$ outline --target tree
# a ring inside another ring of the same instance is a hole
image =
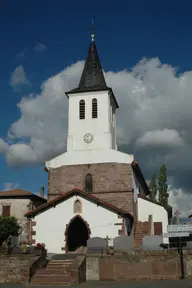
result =
[[[0,216],[0,247],[4,241],[6,241],[9,236],[10,235],[15,236],[19,236],[21,230],[21,226],[18,223],[17,219],[14,217],[8,217]]]
[[[166,167],[164,164],[160,169],[160,174],[158,180],[158,184],[159,200],[160,204],[162,204],[164,206],[168,204],[167,202],[168,200],[168,196],[167,189],[168,191],[167,178],[167,174]]]
[[[151,181],[149,185],[150,194],[150,198],[153,200],[156,200],[157,192],[156,176],[156,175],[155,171],[152,175]]]

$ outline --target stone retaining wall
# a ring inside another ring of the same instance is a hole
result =
[[[112,255],[106,256],[98,255],[91,254],[91,253],[87,255],[86,274],[86,280],[98,280],[102,281],[104,280],[117,281],[138,280],[169,279],[179,279],[181,275],[180,261],[179,256],[177,251],[172,251],[165,250],[161,251],[143,251],[131,252],[126,255]],[[186,278],[192,278],[192,251],[184,251],[184,255],[185,275]]]
[[[0,283],[17,283],[28,284],[29,282],[31,271],[31,267],[35,268],[33,263],[36,263],[36,265],[40,265],[45,261],[46,257],[46,255],[42,254],[41,256],[37,256],[33,254],[7,255],[0,253]]]

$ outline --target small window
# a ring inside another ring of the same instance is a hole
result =
[[[85,101],[84,100],[80,100],[79,105],[79,119],[85,119]]]
[[[2,216],[5,217],[10,216],[10,207],[11,209],[10,205],[3,205],[2,210]]]
[[[74,213],[82,213],[82,205],[81,201],[77,199],[74,203]]]
[[[97,118],[98,117],[98,113],[97,109],[98,111],[97,103],[97,99],[93,98],[95,99],[92,99],[92,118]]]
[[[91,174],[87,174],[85,178],[85,190],[90,193],[93,192],[93,187],[92,178]]]

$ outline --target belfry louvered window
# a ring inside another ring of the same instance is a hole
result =
[[[80,100],[79,105],[79,119],[85,119],[85,101],[84,100]]]
[[[98,116],[98,110],[97,99],[93,98],[95,99],[92,99],[92,118],[97,118]]]

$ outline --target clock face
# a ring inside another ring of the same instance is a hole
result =
[[[84,135],[84,141],[87,143],[91,143],[93,139],[93,135],[90,133],[88,133]]]

